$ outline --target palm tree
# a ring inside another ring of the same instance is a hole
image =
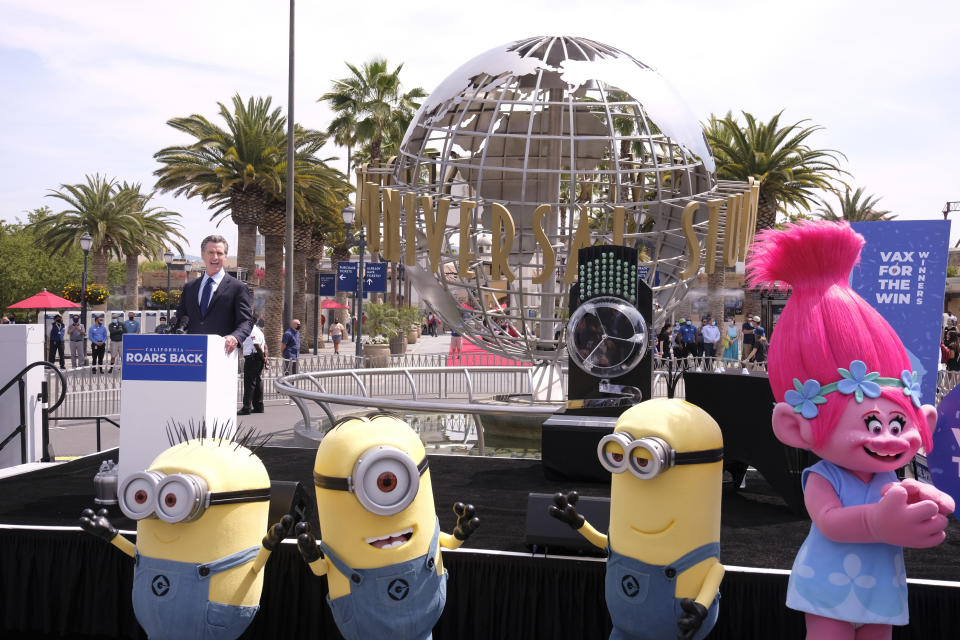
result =
[[[832,189],[835,181],[847,172],[838,166],[839,157],[846,157],[836,150],[811,148],[807,143],[808,138],[823,127],[805,124],[807,119],[785,126],[780,125],[781,112],[776,114],[766,123],[760,122],[750,113],[742,112],[747,124],[744,128],[730,112],[720,120],[713,116],[705,131],[717,165],[716,178],[745,181],[752,177],[759,183],[759,193],[756,230],[771,228],[775,224],[778,211],[786,212],[789,207],[809,212],[813,204],[819,202],[815,192],[824,189]],[[759,312],[759,294],[749,292],[745,297],[744,312],[750,316]]]
[[[817,210],[816,215],[823,220],[857,222],[891,220],[897,216],[886,210],[876,210],[880,197],[865,194],[864,188],[858,188],[852,192],[848,186],[842,195],[837,191],[832,191],[840,201],[840,207],[838,211],[834,210],[828,202],[821,200],[823,206]]]
[[[167,124],[195,139],[191,144],[166,147],[153,155],[163,166],[153,173],[158,177],[156,188],[161,191],[173,191],[175,195],[198,196],[215,210],[211,219],[220,218],[229,212],[231,219],[238,227],[237,265],[251,274],[255,267],[256,228],[264,215],[272,194],[276,193],[282,177],[277,174],[284,159],[286,121],[279,108],[271,109],[271,98],[249,98],[245,104],[238,94],[232,98],[232,111],[219,102],[219,114],[227,128],[221,128],[200,115],[170,119]]]
[[[79,239],[85,233],[89,233],[93,239],[92,251],[93,282],[106,285],[108,280],[108,261],[110,257],[120,257],[122,247],[131,237],[141,233],[141,225],[136,216],[130,215],[132,194],[118,190],[116,180],[96,175],[86,177],[86,184],[62,184],[59,190],[50,190],[47,197],[58,198],[70,207],[60,212],[40,217],[31,225],[37,233],[38,242],[52,251],[64,255],[72,249],[79,247]]]
[[[327,131],[337,145],[347,146],[349,155],[354,145],[362,145],[366,147],[364,154],[371,163],[378,164],[385,151],[389,154],[397,153],[401,139],[419,105],[418,100],[426,96],[425,90],[418,87],[404,93],[399,77],[403,63],[390,72],[385,58],[375,58],[359,67],[346,62],[351,75],[333,82],[332,90],[322,95],[318,101],[328,101],[336,116]],[[350,156],[348,164],[356,159]]]
[[[142,194],[140,184],[128,184],[124,182],[118,189],[118,197],[122,197],[129,208],[129,213],[138,219],[140,229],[139,233],[125,238],[120,247],[126,259],[126,277],[125,286],[127,301],[124,308],[139,309],[139,257],[144,254],[156,260],[170,247],[182,254],[183,248],[176,239],[187,241],[179,230],[181,226],[177,220],[181,217],[179,213],[156,207],[147,207],[154,194]]]

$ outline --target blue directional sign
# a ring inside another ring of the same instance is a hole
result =
[[[330,273],[321,273],[319,276],[319,286],[318,295],[323,296],[331,296],[335,295],[336,289],[335,282],[336,284],[336,274]]]
[[[343,292],[355,292],[357,288],[357,271],[358,263],[342,261],[338,263],[338,268],[336,276],[336,291]]]
[[[382,262],[380,263],[369,263],[365,265],[364,286],[364,291],[374,293],[386,293],[386,281],[387,263]]]

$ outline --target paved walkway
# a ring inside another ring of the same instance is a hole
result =
[[[270,446],[296,446],[293,427],[303,419],[297,406],[284,400],[266,401],[264,413],[239,416],[238,424],[242,426],[252,426],[261,433],[271,435]],[[50,430],[50,440],[54,455],[58,458],[84,455],[94,452],[96,448],[96,427],[94,422],[53,423]],[[434,337],[424,334],[416,343],[408,346],[407,354],[445,354],[449,352],[451,336],[447,333]],[[101,426],[101,446],[105,450],[119,445],[119,429],[104,421]],[[335,414],[358,411],[356,406],[331,405]],[[355,342],[342,342],[341,353],[352,353]],[[332,345],[327,342],[326,348],[318,353],[332,353]]]

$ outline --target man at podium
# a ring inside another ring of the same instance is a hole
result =
[[[227,274],[224,269],[228,248],[227,240],[219,235],[210,235],[203,239],[201,246],[201,255],[206,267],[203,277],[190,282],[184,288],[177,307],[177,324],[185,323],[187,334],[214,334],[225,337],[225,351],[229,354],[241,344],[250,333],[253,322],[247,285]]]

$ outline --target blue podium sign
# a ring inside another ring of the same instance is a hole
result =
[[[366,263],[364,271],[364,291],[372,293],[386,293],[386,283],[387,263],[382,262],[380,263]]]
[[[851,272],[851,287],[881,314],[898,334],[908,353],[914,371],[920,375],[922,400],[925,404],[936,404],[937,371],[939,366],[942,319],[950,227],[949,221],[928,220],[924,221],[888,221],[853,223],[851,227],[865,238],[866,243],[861,253],[861,261]]]
[[[318,295],[323,296],[331,296],[335,295],[336,289],[335,282],[336,284],[336,274],[330,273],[321,273],[319,276],[319,286]]]
[[[338,263],[338,268],[336,276],[336,290],[342,292],[355,292],[357,287],[357,280],[358,262],[346,262],[342,261]]]
[[[122,363],[122,380],[179,381],[206,381],[207,335],[170,335],[128,334],[123,336]]]

